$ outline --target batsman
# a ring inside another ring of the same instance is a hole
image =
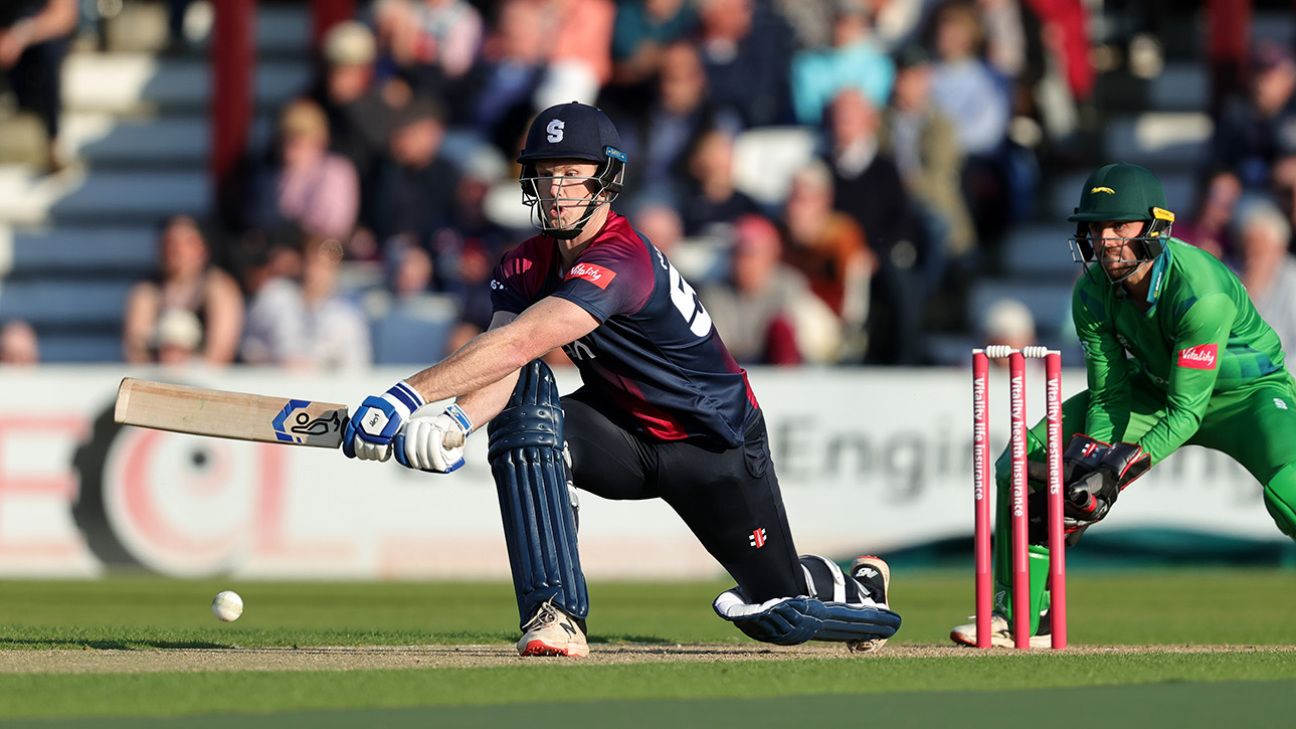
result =
[[[888,566],[876,557],[861,557],[847,572],[823,556],[797,556],[770,455],[764,417],[744,371],[731,357],[697,295],[666,256],[609,206],[621,190],[628,161],[613,123],[598,108],[574,102],[547,108],[533,122],[518,160],[522,192],[539,232],[503,257],[490,284],[494,311],[491,327],[444,360],[363,401],[344,432],[344,453],[366,460],[395,460],[411,468],[448,474],[463,464],[463,439],[489,420],[488,457],[496,484],[519,613],[521,655],[586,656],[586,620],[591,608],[578,548],[574,487],[612,500],[664,499],[738,584],[715,599],[714,611],[753,638],[783,645],[817,639],[839,641],[856,650],[876,649],[898,629],[901,618],[887,606]],[[578,368],[584,386],[562,398],[543,355],[560,346]],[[418,411],[424,403],[457,397],[443,412]]]
[[[1265,506],[1281,532],[1296,540],[1296,388],[1285,364],[1278,336],[1257,312],[1238,277],[1212,255],[1170,235],[1175,217],[1168,209],[1161,183],[1148,169],[1121,162],[1100,167],[1085,181],[1076,210],[1067,220],[1077,225],[1071,244],[1073,257],[1086,268],[1073,288],[1073,319],[1085,357],[1088,388],[1063,404],[1063,432],[1072,434],[1063,455],[1064,522],[1069,544],[1108,514],[1125,488],[1180,447],[1189,443],[1221,451],[1242,464],[1262,486]],[[1047,647],[1048,606],[1045,480],[1045,423],[1041,422],[1028,435],[1032,647]],[[1011,646],[1011,556],[1008,519],[1010,460],[1006,450],[996,463],[997,505],[994,564],[996,613],[992,621],[992,645]],[[959,644],[977,645],[976,624],[954,627],[950,637]]]

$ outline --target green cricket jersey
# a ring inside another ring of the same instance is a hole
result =
[[[1073,319],[1085,354],[1090,397],[1085,432],[1098,440],[1111,441],[1115,423],[1128,419],[1131,387],[1152,387],[1165,395],[1166,414],[1139,441],[1139,445],[1158,463],[1196,433],[1213,395],[1243,389],[1261,379],[1287,379],[1279,337],[1258,314],[1240,280],[1214,256],[1172,237],[1150,273],[1149,310],[1141,311],[1125,297],[1124,288],[1111,282],[1098,266],[1080,277],[1073,292]]]

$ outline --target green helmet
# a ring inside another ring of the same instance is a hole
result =
[[[1081,262],[1089,263],[1095,260],[1094,247],[1089,235],[1088,224],[1093,222],[1114,221],[1146,221],[1141,234],[1129,240],[1139,260],[1148,261],[1157,258],[1165,248],[1164,242],[1170,235],[1170,230],[1176,216],[1168,210],[1162,184],[1154,174],[1144,167],[1126,163],[1114,163],[1099,168],[1088,177],[1081,192],[1080,203],[1067,221],[1077,223],[1076,235],[1071,240],[1073,251]]]
[[[1127,221],[1135,220],[1155,220],[1153,209],[1167,209],[1163,187],[1159,179],[1144,167],[1125,163],[1116,163],[1104,166],[1092,173],[1084,184],[1079,205],[1068,219],[1069,222]]]

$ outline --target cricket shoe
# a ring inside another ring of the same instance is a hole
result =
[[[1015,648],[1015,643],[1008,620],[1002,614],[996,613],[991,616],[990,626],[991,630],[990,643],[992,647]],[[974,622],[957,626],[951,630],[950,637],[955,643],[973,647],[977,647],[977,628],[974,615]],[[1040,620],[1039,633],[1030,637],[1030,649],[1051,647],[1051,637],[1047,612]]]
[[[541,605],[533,616],[523,627],[524,633],[516,645],[520,656],[553,656],[586,657],[590,652],[582,624],[555,606],[551,599]]]
[[[850,568],[850,575],[864,588],[867,597],[880,607],[890,609],[888,603],[890,572],[888,564],[880,558],[872,555],[856,557]],[[887,638],[875,638],[870,640],[848,641],[847,646],[849,651],[864,653],[878,650],[887,642]]]

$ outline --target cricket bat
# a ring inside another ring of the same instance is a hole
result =
[[[348,407],[340,404],[251,394],[170,384],[126,377],[120,384],[115,406],[115,419],[118,423],[198,435],[251,441],[332,448],[340,446],[348,416]]]

